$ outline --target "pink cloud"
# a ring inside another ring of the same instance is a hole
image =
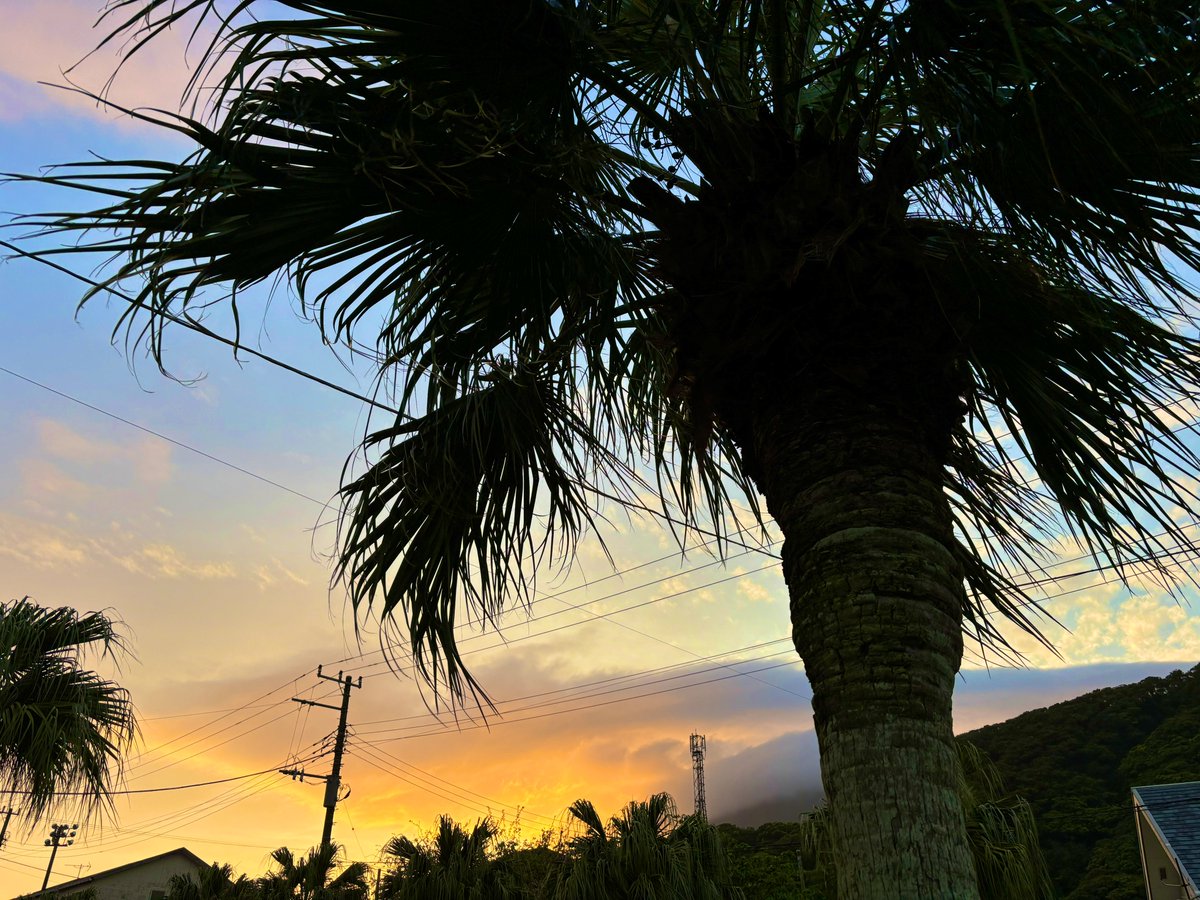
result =
[[[99,22],[100,0],[40,0],[36,3],[15,4],[5,11],[5,28],[0,31],[0,120],[10,121],[68,110],[111,119],[119,114],[99,106],[96,101],[76,92],[54,88],[46,85],[76,86],[97,93],[104,93],[113,101],[127,107],[177,110],[191,73],[187,62],[195,63],[199,52],[187,53],[189,29],[175,29],[142,48],[126,65],[120,66],[121,44],[112,44],[96,49],[118,20],[113,18]]]

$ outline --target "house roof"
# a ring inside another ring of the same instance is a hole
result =
[[[100,879],[131,869],[175,855],[180,855],[199,868],[207,868],[209,864],[185,847],[181,847],[154,856],[138,860],[49,887],[45,893],[58,893],[84,887]]]
[[[1183,870],[1183,874],[1196,886],[1200,881],[1200,781],[1172,784],[1135,787],[1133,791],[1136,802],[1151,818],[1154,825]]]

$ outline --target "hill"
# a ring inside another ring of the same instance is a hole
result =
[[[1027,799],[1035,811],[1041,844],[1057,890],[1065,900],[1142,900],[1144,896],[1130,796],[1130,786],[1200,779],[1200,664],[1189,671],[1099,690],[962,735],[984,751],[997,766],[1009,791]]]

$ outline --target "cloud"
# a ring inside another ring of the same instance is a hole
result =
[[[86,482],[69,474],[61,467],[50,460],[40,457],[26,457],[18,462],[17,467],[20,474],[21,489],[26,501],[41,507],[53,502],[65,500],[70,506],[77,506],[82,502],[96,497],[100,492],[97,486]]]
[[[228,563],[192,561],[186,558],[173,546],[158,541],[137,545],[138,537],[117,526],[102,536],[63,529],[38,521],[0,513],[0,555],[13,559],[37,569],[75,568],[106,561],[115,564],[125,571],[152,578],[222,579],[236,577],[237,571]]]
[[[12,121],[69,110],[141,127],[134,121],[77,92],[48,86],[71,84],[105,94],[122,107],[176,110],[192,72],[187,60],[196,61],[196,48],[207,45],[206,34],[199,34],[189,55],[187,47],[191,23],[162,34],[136,53],[125,65],[120,65],[122,46],[116,43],[97,49],[102,40],[120,21],[116,15],[97,23],[100,0],[40,0],[36,3],[9,4],[5,11],[5,27],[0,32],[0,120]]]
[[[261,565],[256,568],[255,575],[260,591],[265,591],[278,584],[285,583],[300,586],[307,586],[309,581],[287,568],[278,558],[272,558],[270,565]]]
[[[1091,573],[1081,587],[1075,580],[1068,583],[1070,605],[1063,607],[1061,599],[1055,606],[1053,597],[1047,605],[1059,618],[1062,628],[1050,623],[1044,630],[1060,657],[1025,634],[1010,635],[1010,640],[1026,657],[1030,665],[1047,668],[1136,660],[1148,662],[1200,658],[1200,617],[1184,603],[1190,591],[1185,581],[1171,586],[1180,599],[1167,595],[1162,586],[1144,580],[1126,587],[1118,582],[1103,583],[1112,576]]]
[[[810,730],[793,731],[728,756],[722,755],[718,744],[710,744],[711,759],[706,766],[706,783],[711,783],[707,804],[711,820],[742,825],[755,825],[770,821],[793,821],[819,803],[823,796],[820,778],[819,754],[815,732]]]
[[[743,597],[752,602],[763,603],[771,603],[777,599],[776,595],[772,593],[769,589],[754,581],[747,579],[743,579],[738,582],[738,593]]]
[[[151,577],[215,579],[234,578],[238,572],[228,563],[194,562],[185,559],[175,547],[161,543],[150,543],[131,553],[109,552],[109,557],[116,563],[130,572]]]
[[[77,431],[61,421],[41,418],[34,423],[39,448],[45,455],[67,462],[90,468],[103,466],[108,470],[114,463],[123,465],[138,482],[151,485],[163,484],[172,476],[172,447],[164,441],[147,435],[127,442],[109,441]]]
[[[7,521],[0,520],[0,556],[4,556],[39,569],[53,569],[66,566],[73,567],[84,563],[89,557],[89,546],[81,542],[77,536],[65,531],[31,522],[5,517]]]

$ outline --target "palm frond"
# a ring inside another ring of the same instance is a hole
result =
[[[444,682],[455,697],[479,688],[462,666],[454,630],[460,602],[486,622],[492,622],[512,595],[527,598],[540,565],[569,565],[580,536],[593,528],[599,514],[586,488],[598,476],[630,487],[639,483],[636,475],[594,437],[567,382],[567,391],[549,372],[511,360],[499,360],[476,375],[473,385],[416,420],[402,422],[372,435],[367,443],[385,448],[367,470],[345,484],[339,572],[357,609],[375,608],[387,622],[398,612],[420,671],[432,683]]]
[[[138,734],[129,692],[82,666],[84,653],[120,657],[128,652],[115,620],[99,612],[80,613],[71,608],[45,608],[25,598],[0,605],[0,789],[27,796],[23,803],[30,823],[36,823],[57,806],[72,806],[86,814],[111,804],[110,792],[120,780],[124,755]]]

